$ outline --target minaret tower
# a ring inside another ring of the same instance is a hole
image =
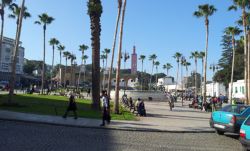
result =
[[[131,56],[131,62],[132,60],[131,65],[131,74],[136,74],[137,72],[137,59],[136,48],[137,47],[133,46],[133,54]]]

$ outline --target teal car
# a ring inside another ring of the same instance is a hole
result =
[[[240,130],[240,141],[242,145],[243,149],[243,150],[248,151],[246,150],[250,150],[250,116],[248,116],[248,117],[243,123]]]
[[[220,111],[214,111],[211,115],[210,122],[210,126],[216,129],[217,134],[222,135],[226,132],[235,133],[239,133],[240,129],[241,126],[244,121],[250,114],[250,107],[243,104],[239,104],[235,105],[227,105],[223,107]]]

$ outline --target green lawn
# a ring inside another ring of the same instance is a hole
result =
[[[17,102],[19,106],[7,106],[3,104],[8,101],[7,100],[8,95],[0,95],[0,109],[5,110],[7,110],[19,112],[30,113],[46,115],[56,115],[61,116],[64,114],[68,104],[68,98],[63,96],[54,96],[38,95],[34,94],[32,95],[27,94],[23,95],[15,95],[13,99],[16,104]],[[77,105],[78,111],[77,109],[78,115],[79,117],[94,118],[100,119],[101,117],[101,112],[99,111],[95,111],[91,109],[91,101],[89,100],[77,99]],[[136,116],[131,113],[125,109],[121,107],[122,114],[119,115],[111,113],[112,120],[137,120]]]

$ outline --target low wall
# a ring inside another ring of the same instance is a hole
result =
[[[160,101],[162,101],[166,100],[166,98],[163,92],[157,91],[148,91],[132,90],[126,90],[126,95],[129,97],[127,98],[132,97],[134,101],[135,100],[139,98],[141,98],[146,101],[147,101],[150,96],[154,102],[154,100]],[[112,100],[116,99],[115,98],[115,91],[111,91],[111,94],[110,95]],[[122,89],[119,93],[119,98],[121,99],[124,94],[124,92]]]

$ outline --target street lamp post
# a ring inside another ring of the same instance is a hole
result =
[[[213,78],[215,74],[215,70],[218,70],[219,66],[218,68],[218,65],[213,63],[212,65],[211,63],[209,70],[210,68],[213,72]],[[212,85],[213,83],[212,91],[212,95],[215,96],[214,91],[214,81],[212,78],[212,83],[213,81]]]

